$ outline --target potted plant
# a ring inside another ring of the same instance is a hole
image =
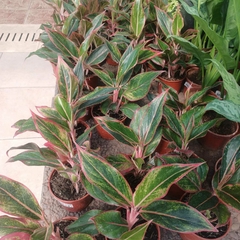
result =
[[[57,172],[64,178],[67,182],[69,185],[68,181],[72,182],[74,195],[79,195],[80,179],[79,175],[80,167],[76,154],[76,145],[80,144],[80,145],[88,147],[89,135],[92,129],[85,127],[87,125],[77,120],[84,115],[87,108],[96,103],[99,103],[107,98],[112,89],[97,89],[87,95],[83,95],[83,85],[79,83],[78,77],[74,74],[72,69],[59,57],[57,80],[58,93],[54,99],[54,107],[38,107],[38,110],[42,117],[32,112],[32,117],[27,120],[20,120],[14,125],[17,129],[16,135],[26,131],[34,131],[40,134],[46,142],[44,147],[42,148],[33,143],[29,143],[18,147],[14,147],[9,150],[19,149],[26,150],[9,159],[9,162],[20,161],[28,165],[34,165],[49,166],[55,169],[51,177],[56,176]],[[68,204],[65,200],[60,201],[60,194],[57,198],[64,207],[70,211],[78,211],[88,205],[92,199],[89,195],[83,196],[77,201],[76,196],[74,196],[74,201]],[[83,127],[83,131],[78,133],[79,122]],[[79,203],[80,200],[83,204]]]
[[[2,175],[0,177],[1,186],[0,189],[1,195],[0,200],[0,210],[8,215],[0,215],[0,233],[1,239],[16,239],[16,238],[28,240],[33,239],[41,239],[52,240],[63,239],[60,235],[65,229],[58,226],[56,222],[61,222],[61,220],[54,222],[48,221],[45,217],[44,213],[33,194],[27,187],[20,183]],[[64,222],[71,219],[68,224],[69,224],[76,220],[76,218],[72,217],[62,219],[62,222]],[[83,239],[93,239],[88,235],[79,233],[78,237],[89,237],[87,238],[80,238]]]
[[[216,239],[220,239],[226,235],[229,229],[231,223],[230,219],[231,215],[229,207],[233,208],[239,211],[240,209],[239,203],[238,188],[238,181],[236,177],[238,174],[239,168],[238,164],[239,152],[239,144],[240,136],[238,135],[230,140],[227,144],[224,149],[222,158],[217,161],[214,174],[212,177],[212,187],[211,185],[212,192],[207,191],[203,189],[203,190],[197,192],[188,200],[188,204],[195,207],[206,215],[210,216],[209,213],[214,213],[214,225],[218,228],[226,225],[225,230],[227,230],[217,235]],[[183,239],[205,239],[203,233],[201,238],[195,238],[189,233],[187,234],[181,234]]]
[[[177,9],[174,13],[173,18],[163,10],[155,6],[156,11],[157,23],[157,27],[161,28],[160,33],[156,33],[157,35],[154,41],[155,45],[153,43],[151,46],[158,49],[161,53],[159,57],[153,58],[152,62],[158,65],[162,70],[160,77],[159,75],[160,82],[175,89],[178,92],[180,92],[184,78],[185,71],[187,64],[186,64],[188,57],[184,52],[180,50],[179,43],[178,45],[170,35],[175,35],[180,36],[182,29],[184,25],[183,19],[181,15],[179,7]],[[185,33],[185,37],[191,38],[186,35],[190,33]],[[161,91],[161,85],[160,87],[160,93]]]
[[[93,219],[99,232],[109,238],[124,238],[130,235],[135,235],[142,228],[139,239],[143,238],[146,229],[151,221],[156,224],[174,231],[184,232],[189,230],[194,232],[203,229],[209,231],[214,229],[205,217],[194,209],[184,203],[162,199],[166,194],[171,184],[177,181],[194,168],[199,166],[199,164],[173,164],[152,168],[146,175],[137,187],[134,193],[125,179],[116,168],[112,167],[106,160],[99,156],[83,149],[79,145],[78,150],[79,157],[81,161],[82,174],[81,175],[84,186],[91,195],[109,204],[120,206],[126,209],[126,220],[122,218],[118,211],[109,211],[98,214]],[[146,220],[145,224],[133,228],[134,225],[140,216]],[[181,218],[176,218],[176,214],[180,214],[183,210],[185,215],[181,215]],[[196,218],[196,222],[192,220]],[[109,229],[109,222],[111,226]]]
[[[98,68],[91,69],[94,74],[98,76],[107,87],[115,88],[112,95],[110,99],[101,104],[100,109],[102,113],[101,115],[109,115],[107,116],[119,115],[122,111],[124,117],[127,113],[127,117],[131,117],[128,113],[130,108],[134,110],[139,106],[137,104],[132,103],[142,99],[148,92],[150,88],[151,82],[159,75],[158,71],[145,72],[139,73],[134,73],[134,67],[140,62],[138,61],[140,52],[143,48],[143,45],[138,45],[135,47],[133,47],[133,43],[128,46],[128,47],[119,60],[119,64],[117,68],[116,75],[113,73],[105,71],[102,69],[96,69]],[[129,100],[131,103],[128,104]],[[97,118],[93,117],[98,121]]]

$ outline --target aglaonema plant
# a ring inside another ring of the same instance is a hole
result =
[[[110,93],[113,91],[113,88],[98,88],[84,96],[83,81],[76,75],[79,72],[75,69],[76,74],[60,57],[58,63],[57,86],[58,93],[54,98],[53,102],[54,106],[50,107],[45,106],[36,108],[40,114],[40,115],[33,112],[31,117],[26,120],[20,120],[13,125],[18,129],[15,134],[16,135],[29,131],[34,131],[41,135],[44,140],[46,140],[45,147],[40,147],[34,143],[28,143],[24,145],[10,148],[8,152],[14,150],[24,150],[24,151],[10,158],[8,162],[20,161],[27,165],[34,166],[49,166],[55,168],[63,175],[72,181],[77,191],[78,191],[78,184],[80,180],[79,174],[80,168],[79,161],[76,155],[76,144],[83,145],[87,148],[89,147],[89,135],[92,129],[85,129],[85,131],[78,136],[77,133],[77,129],[78,119],[84,116],[87,108],[95,104],[100,103],[108,98]]]
[[[24,185],[14,180],[4,176],[0,174],[0,210],[8,215],[0,215],[0,235],[2,240],[16,239],[33,240],[58,240],[62,239],[59,234],[58,231],[54,231],[54,224],[46,219],[44,212],[31,191]],[[90,235],[82,233],[76,233],[66,239],[75,239],[72,237],[78,237],[78,239],[89,240],[93,239]]]
[[[187,203],[201,212],[213,222],[217,228],[224,226],[229,223],[231,217],[231,213],[230,208],[239,211],[240,209],[239,182],[239,172],[240,167],[239,163],[240,155],[240,149],[239,144],[240,136],[238,135],[230,140],[225,146],[224,148],[222,157],[216,162],[215,171],[212,180],[212,186],[211,190],[207,190],[202,187],[200,190],[195,193],[190,195]]]
[[[143,72],[139,73],[134,73],[134,68],[142,61],[146,61],[146,57],[145,60],[139,55],[148,50],[144,50],[144,44],[139,44],[133,47],[133,42],[129,44],[129,45],[123,54],[121,55],[119,51],[115,51],[117,53],[119,65],[117,66],[116,75],[112,72],[106,71],[100,68],[91,68],[92,72],[99,77],[106,86],[115,88],[112,95],[112,98],[102,105],[102,110],[104,114],[108,113],[109,109],[116,113],[120,112],[120,109],[124,111],[124,107],[127,107],[126,104],[129,101],[133,102],[141,99],[146,96],[150,88],[151,82],[159,75],[158,71]],[[114,51],[114,44],[107,43],[109,47]],[[154,53],[147,56],[152,57]],[[131,106],[132,104],[127,106]]]
[[[209,231],[214,231],[214,228],[204,216],[193,208],[181,202],[174,201],[163,199],[171,185],[179,180],[189,172],[197,167],[202,163],[188,164],[170,164],[153,168],[148,172],[136,188],[135,192],[132,191],[128,183],[121,173],[103,158],[83,149],[77,146],[82,172],[81,173],[82,182],[90,195],[108,204],[123,207],[126,211],[126,218],[121,217],[120,211],[115,210],[102,212],[91,218],[95,224],[98,231],[105,236],[112,239],[125,239],[130,236],[134,237],[138,236],[138,239],[143,239],[147,228],[151,222],[160,226],[174,231],[185,232],[195,232],[204,230]],[[147,221],[141,225],[136,226],[139,218],[143,218]]]
[[[163,128],[163,134],[167,139],[173,143],[173,150],[176,152],[182,153],[190,157],[194,152],[188,149],[189,143],[193,140],[201,137],[205,135],[209,129],[217,123],[218,119],[214,119],[209,121],[203,122],[202,119],[205,112],[205,106],[197,106],[190,109],[181,114],[182,113],[176,114],[170,107],[166,106],[164,108],[164,114],[167,124],[165,128]]]
[[[108,159],[113,163],[121,163],[119,167],[122,165],[129,169],[131,165],[133,169],[135,169],[136,173],[141,172],[143,164],[146,160],[154,151],[159,143],[161,139],[162,130],[159,126],[162,117],[163,109],[164,104],[166,100],[167,90],[154,99],[148,104],[142,107],[140,107],[133,112],[133,117],[129,126],[125,126],[124,124],[117,120],[109,117],[99,117],[97,118],[102,127],[116,139],[121,142],[130,146],[133,147],[133,153],[129,162],[126,157],[120,158],[120,156],[112,156]]]

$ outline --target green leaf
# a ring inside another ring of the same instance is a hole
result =
[[[145,96],[146,96],[149,91],[151,84],[151,83],[159,74],[159,72],[143,72],[145,73],[141,73],[133,77],[126,86],[126,90],[124,91],[123,96],[130,101],[136,101],[141,99]]]
[[[86,58],[86,63],[89,65],[95,65],[99,64],[105,60],[109,52],[109,50],[105,44],[103,45],[102,45],[93,50],[87,59]]]
[[[43,138],[55,146],[61,151],[64,153],[67,152],[71,152],[72,146],[71,140],[69,138],[68,132],[57,124],[45,118],[38,116],[32,112],[32,117],[34,121],[35,125],[38,130],[38,131],[42,136]]]
[[[178,10],[177,10],[175,15],[174,16],[172,24],[172,30],[171,28],[173,35],[180,35],[182,29],[184,25],[184,21],[182,16]]]
[[[74,43],[63,34],[51,29],[46,29],[45,27],[45,31],[46,31],[48,35],[50,40],[54,45],[64,56],[68,57],[77,58],[79,57],[78,52],[78,50]]]
[[[188,204],[196,209],[201,212],[202,211],[210,210],[211,209],[215,207],[219,202],[218,198],[211,193],[211,192],[204,190],[203,190],[196,193],[192,196],[191,197],[188,203]]]
[[[95,120],[109,133],[115,138],[119,141],[125,144],[127,144],[131,146],[136,146],[139,142],[138,136],[136,135],[132,129],[124,125],[124,124],[117,120],[113,118],[107,117],[96,117]]]
[[[68,131],[70,131],[69,126],[66,120],[64,120],[62,116],[59,114],[55,108],[47,107],[43,106],[45,107],[36,107],[39,113],[44,117],[55,122]]]
[[[66,239],[69,240],[81,240],[79,239],[84,240],[93,240],[95,239],[91,236],[87,234],[81,233],[74,233],[76,234],[72,234]]]
[[[124,104],[124,105],[120,107],[120,109],[125,116],[126,116],[130,119],[132,119],[135,113],[136,109],[140,107],[138,104],[134,103],[128,103]]]
[[[214,214],[216,214],[218,220],[218,224],[220,225],[224,225],[228,222],[231,217],[231,213],[227,206],[225,204],[221,203],[219,203],[215,208],[211,210]]]
[[[40,240],[51,239],[51,235],[53,231],[53,229],[52,225],[47,226],[49,227],[43,227],[36,229],[36,230],[31,236],[31,240]]]
[[[206,180],[207,175],[209,168],[205,160],[199,158],[191,157],[188,159],[188,163],[202,163],[201,165],[192,171],[190,172],[184,177],[178,181],[178,186],[187,192],[194,192],[199,191],[202,187],[203,182]]]
[[[77,78],[79,82],[79,86],[81,90],[83,87],[84,82],[85,80],[84,65],[83,61],[84,62],[82,57],[80,57],[77,62],[74,68],[73,67],[73,72],[74,74]]]
[[[62,97],[58,95],[56,95],[54,99],[54,105],[57,111],[63,118],[69,122],[72,122],[73,113],[72,110],[70,103],[68,102]]]
[[[235,122],[240,122],[240,105],[228,100],[224,100],[214,99],[213,101],[209,102],[206,106],[205,110],[208,111],[208,110],[212,110],[223,116],[228,119]]]
[[[29,219],[24,219],[24,220],[20,218],[13,218],[9,216],[0,216],[0,236],[4,236],[11,233],[18,232],[23,232],[27,233],[32,234],[35,230],[36,229],[40,227],[39,223],[36,222]]]
[[[58,63],[57,67],[58,71],[57,82],[57,86],[59,94],[64,98],[70,103],[75,100],[75,99],[78,94],[78,86],[79,82],[77,77],[75,75],[70,67],[65,63],[61,57],[58,58]]]
[[[121,51],[120,53],[119,49],[115,44],[108,41],[106,41],[107,46],[110,52],[111,56],[114,61],[118,63],[120,61],[121,57]]]
[[[27,233],[21,232],[14,232],[16,233],[11,233],[2,237],[1,236],[1,240],[12,240],[10,239],[16,240],[20,240],[22,239],[29,240],[31,239],[31,235]]]
[[[76,104],[77,105],[79,106],[79,110],[84,109],[85,109],[88,107],[90,107],[101,103],[108,99],[115,88],[107,87],[101,87],[103,88],[98,87],[94,89],[95,90],[91,92],[84,96],[80,98]]]
[[[134,164],[130,158],[125,155],[121,154],[117,154],[117,155],[108,156],[106,159],[108,162],[120,172],[124,175],[124,172],[128,172],[130,170],[134,168]]]
[[[149,156],[154,153],[161,140],[162,136],[162,128],[160,127],[158,127],[153,138],[150,143],[146,145],[144,149],[144,153],[143,156],[145,157]]]
[[[165,13],[167,12],[165,12],[161,9],[157,7],[155,7],[157,16],[158,27],[159,26],[166,37],[170,35],[172,35],[172,19]]]
[[[125,233],[121,236],[119,240],[136,240],[136,239],[140,240],[144,239],[144,236],[149,225],[150,225],[151,221],[149,221],[147,222],[142,224]]]
[[[142,0],[135,0],[133,4],[131,12],[131,16],[130,21],[131,27],[136,37],[139,38],[141,34],[145,24],[146,18],[144,12],[144,10],[142,4]]]
[[[137,187],[134,194],[134,202],[135,206],[146,206],[148,205],[155,200],[164,197],[172,184],[175,183],[188,173],[190,171],[199,166],[199,164],[174,164],[170,165],[164,165],[150,170],[141,182]]]
[[[92,222],[92,217],[94,217],[102,212],[101,210],[97,210],[93,209],[94,210],[90,210],[82,215],[75,221],[66,227],[66,230],[70,233],[83,233],[88,234],[93,236],[98,234],[98,232],[95,226],[93,220]]]
[[[240,186],[239,184],[237,185],[226,185],[220,189],[220,188],[215,190],[215,192],[220,200],[224,203],[238,210],[239,212],[240,208]]]
[[[218,61],[215,59],[210,60],[212,61],[221,75],[223,80],[223,84],[224,88],[227,92],[227,99],[238,105],[240,104],[240,96],[239,91],[240,93],[240,87],[232,74],[228,72],[224,66]]]
[[[1,175],[0,176],[0,195],[1,199],[0,204],[0,210],[9,214],[15,216],[31,219],[36,220],[42,220],[43,218],[41,209],[35,197],[34,196],[27,187],[20,183],[16,181]]]
[[[151,141],[155,134],[157,128],[162,118],[163,106],[165,102],[167,92],[163,92],[163,93],[156,97],[153,101],[146,105],[140,108],[135,111],[135,114],[131,122],[130,126],[141,141],[142,143],[143,141],[144,145],[148,144]]]
[[[201,213],[197,211],[193,208],[183,203],[175,201],[163,200],[159,200],[152,203],[146,207],[141,210],[141,216],[147,220],[150,220],[164,228],[179,232],[190,232],[211,231],[216,231],[214,227],[211,224]]]
[[[193,140],[194,139],[196,139],[204,136],[205,134],[206,136],[207,131],[213,127],[214,126],[215,126],[218,120],[219,119],[214,119],[203,123],[199,126],[194,127],[191,133],[189,138],[189,142]]]
[[[20,134],[28,131],[32,131],[37,132],[37,130],[34,124],[32,117],[28,118],[30,119],[23,119],[16,122],[12,127],[18,128],[19,129],[15,132],[14,136],[16,136]]]
[[[93,184],[91,183],[93,182],[89,182],[84,175],[85,174],[80,173],[81,178],[81,182],[82,182],[85,188],[90,195],[96,199],[98,199],[105,203],[109,204],[110,205],[118,206],[119,204],[110,197],[107,196],[109,195],[106,195],[104,191],[103,191],[98,187]]]
[[[100,78],[105,85],[110,86],[114,86],[114,82],[112,78],[109,74],[101,70],[97,69],[95,69],[93,68],[92,70],[94,74]]]
[[[137,65],[138,61],[139,52],[140,52],[142,46],[140,45],[138,45],[134,50],[133,48],[130,52],[129,50],[131,46],[125,51],[125,54],[123,54],[120,60],[118,69],[117,76],[116,78],[118,83],[120,84],[125,74],[135,66]]]
[[[166,118],[168,125],[172,130],[173,131],[180,137],[183,139],[184,137],[184,131],[183,126],[176,116],[174,112],[169,108],[165,106],[164,109],[164,115]]]
[[[128,184],[122,175],[117,170],[104,160],[80,148],[78,148],[79,153],[81,158],[80,157],[80,162],[83,173],[89,182],[97,187],[102,191],[110,198],[117,202],[120,206],[129,206],[131,202],[132,194],[131,190]]]
[[[235,63],[234,64],[234,59],[231,57],[230,52],[228,48],[228,43],[227,39],[220,35],[212,29],[211,28],[206,20],[198,15],[197,11],[194,10],[193,7],[188,6],[185,2],[181,0],[181,3],[187,13],[191,14],[195,20],[199,24],[201,28],[208,37],[213,44],[216,48],[221,56],[222,62],[223,60],[224,66],[228,69],[229,69],[233,67]]]
[[[118,211],[106,211],[108,212],[104,212],[94,217],[93,219],[99,232],[105,236],[112,239],[118,239],[121,235],[127,231],[128,231],[128,224],[126,220],[121,217],[121,213]]]
[[[224,149],[224,150],[221,162],[220,169],[219,179],[219,183],[221,183],[221,181],[226,182],[225,178],[229,180],[229,176],[233,176],[234,173],[236,169],[236,167],[235,165],[237,160],[239,159],[240,149],[239,140],[240,142],[240,135],[237,135],[237,136],[231,139],[227,144]]]
[[[189,41],[179,36],[172,35],[168,37],[171,37],[177,43],[186,51],[190,53],[200,61],[201,65],[201,67],[204,67],[205,64],[209,63],[210,59],[210,55],[208,53],[204,52],[201,50],[195,45]]]
[[[8,159],[8,162],[11,162],[20,161],[25,164],[29,166],[47,166],[57,168],[60,164],[57,159],[57,155],[54,152],[47,148],[40,148],[34,143],[27,143],[29,144],[22,145],[18,147],[13,147],[8,150],[8,152],[12,150],[19,150],[28,149],[28,151],[23,152],[16,155]]]

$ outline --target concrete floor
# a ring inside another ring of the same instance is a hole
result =
[[[19,146],[30,142],[34,142],[41,145],[45,142],[37,133],[27,133],[14,137],[15,129],[11,127],[15,122],[21,119],[26,119],[30,117],[30,110],[37,112],[34,106],[43,106],[41,105],[51,106],[52,99],[55,91],[55,80],[50,63],[36,56],[31,57],[26,59],[30,52],[34,50],[32,47],[17,48],[16,46],[10,49],[8,45],[4,45],[0,40],[0,101],[1,105],[0,124],[0,174],[14,179],[26,185],[35,195],[40,203],[43,180],[43,167],[29,167],[19,162],[11,163],[6,163],[9,157],[5,154],[9,148]],[[0,9],[0,36],[2,35],[1,30],[5,24],[11,24],[11,27],[18,29],[24,25],[35,24],[36,29],[43,23],[51,19],[52,9],[41,0],[1,0]],[[9,156],[14,155],[18,152],[12,151]]]

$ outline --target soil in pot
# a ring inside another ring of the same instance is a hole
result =
[[[88,127],[88,125],[81,121],[80,120],[77,124],[77,126],[75,128],[76,132],[76,136],[79,136],[83,134],[84,132]]]
[[[212,128],[211,128],[204,137],[198,139],[199,142],[205,147],[211,149],[223,149],[224,145],[234,136],[238,133],[238,129],[239,127],[237,123],[226,119]],[[217,116],[215,112],[211,111],[208,111],[203,117],[203,121],[205,122],[215,118]]]
[[[65,232],[65,228],[73,222],[76,220],[73,219],[63,219],[59,221],[58,220],[55,224],[54,222],[54,232],[58,232],[56,233],[59,234],[62,240],[63,238],[63,240],[68,239],[66,238],[70,235],[66,230]]]
[[[80,182],[78,186],[79,188],[79,192],[77,193],[72,183],[69,179],[62,177],[56,170],[53,174],[53,175],[50,182],[50,186],[55,196],[56,196],[61,199],[66,200],[76,200],[86,195],[86,191],[85,190],[82,186]]]

